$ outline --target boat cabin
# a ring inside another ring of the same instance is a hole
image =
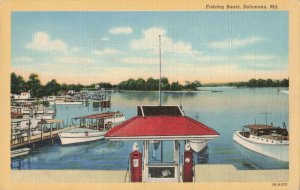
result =
[[[133,151],[130,155],[131,161],[131,182],[180,182],[181,169],[180,162],[180,143],[190,140],[211,140],[220,135],[216,131],[201,123],[185,116],[180,106],[137,106],[137,116],[134,117],[111,129],[105,136],[105,138],[111,141],[143,141],[143,153],[139,153],[138,151]],[[171,144],[172,149],[166,151],[163,147],[164,142]],[[160,145],[160,158],[156,158],[155,152]],[[136,174],[136,168],[139,167],[141,171]],[[142,158],[137,158],[140,154]],[[192,161],[187,160],[192,165]],[[140,178],[136,179],[137,174]]]
[[[288,140],[288,132],[284,123],[283,128],[279,127],[276,127],[272,125],[262,125],[256,124],[254,125],[248,125],[243,127],[243,131],[240,133],[244,136],[248,138],[249,138],[250,135],[256,136],[269,139],[280,140]]]
[[[123,117],[124,119],[124,114],[118,111],[119,112],[111,112],[101,113],[83,116],[73,118],[72,121],[72,123],[73,125],[78,123],[79,120],[79,127],[89,128],[90,129],[105,130],[109,130],[118,119]]]

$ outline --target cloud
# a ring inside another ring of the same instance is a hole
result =
[[[63,56],[65,57],[60,57],[55,59],[55,62],[61,64],[89,64],[94,63],[94,60],[87,58],[78,57],[74,56]]]
[[[241,60],[250,61],[263,61],[272,60],[276,57],[272,55],[244,55],[240,57]]]
[[[228,39],[221,41],[217,41],[211,42],[210,46],[211,48],[220,49],[234,48],[238,48],[253,44],[259,42],[263,41],[264,39],[264,38],[257,36],[251,36],[253,37],[249,37],[244,39],[235,38],[237,39]]]
[[[113,28],[108,31],[112,34],[116,34],[114,35],[119,34],[124,34],[126,35],[132,33],[133,31],[131,27],[115,27],[117,28]]]
[[[50,35],[44,32],[36,32],[33,37],[33,41],[27,44],[26,43],[26,48],[27,48],[39,51],[62,51],[67,50],[67,46],[64,41],[63,41],[59,39],[51,39]]]
[[[112,48],[106,48],[104,49],[96,50],[92,52],[93,54],[102,56],[109,55],[115,55],[121,53],[120,51]]]
[[[157,64],[159,63],[159,59],[157,58],[151,58],[135,57],[125,57],[121,59],[120,58],[120,62],[130,64]]]
[[[109,41],[111,39],[107,37],[102,37],[101,40],[104,41]]]
[[[247,55],[235,56],[223,56],[219,55],[205,56],[199,56],[197,60],[201,62],[217,62],[222,63],[230,61],[231,62],[236,61],[234,62],[241,61],[268,61],[276,59],[274,55],[257,55],[245,54]]]
[[[181,53],[189,54],[196,53],[198,52],[192,50],[192,47],[190,43],[188,43],[180,41],[174,42],[171,38],[167,36],[167,32],[165,29],[161,28],[150,28],[148,29],[143,31],[143,36],[141,39],[133,40],[130,45],[130,47],[134,50],[140,51],[141,50],[148,50],[154,53],[158,52],[159,49],[158,44],[158,36],[161,35],[162,48],[162,52]]]
[[[17,58],[16,57],[15,61],[22,62],[31,62],[34,60],[30,57],[22,56]]]
[[[71,52],[75,52],[76,53],[82,50],[81,49],[81,48],[76,46],[76,47],[71,48]]]

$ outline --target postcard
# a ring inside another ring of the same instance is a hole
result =
[[[299,60],[300,40],[299,19],[300,2],[295,0],[285,1],[145,1],[78,1],[29,1],[1,1],[1,113],[1,151],[3,155],[0,167],[2,171],[0,177],[2,189],[22,189],[26,188],[61,189],[103,188],[108,189],[149,189],[158,188],[175,189],[299,189],[299,109]]]

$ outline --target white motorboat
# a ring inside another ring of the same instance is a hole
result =
[[[29,154],[30,150],[30,148],[23,148],[19,149],[13,150],[11,152],[11,158],[13,158]]]
[[[254,124],[256,125],[250,125],[244,126],[242,131],[235,131],[233,136],[233,140],[237,143],[246,148],[257,153],[285,162],[289,162],[288,151],[289,143],[289,139],[288,132],[284,124],[284,128],[276,127],[269,125],[260,125]]]
[[[63,132],[59,133],[59,137],[61,141],[62,145],[80,143],[94,141],[99,140],[104,138],[104,136],[107,132],[107,130],[103,130],[99,131],[100,130],[95,130],[87,128],[75,128],[77,129],[72,129],[65,132]]]
[[[105,112],[107,113],[102,113],[84,116],[73,118],[73,121],[80,121],[78,127],[78,128],[67,130],[69,131],[60,132],[59,135],[62,145],[80,143],[94,141],[104,138],[104,136],[111,128],[125,120],[124,114],[120,112]]]
[[[196,140],[198,141],[194,140],[190,140],[192,141],[189,141],[190,146],[193,151],[197,153],[204,149],[206,146],[207,148],[207,141],[205,140]]]

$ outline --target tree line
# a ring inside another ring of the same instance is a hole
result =
[[[123,81],[116,85],[108,82],[103,82],[95,84],[88,85],[76,84],[67,84],[65,83],[61,84],[56,81],[56,79],[53,79],[44,85],[41,82],[38,75],[34,73],[31,73],[27,81],[22,76],[17,74],[13,72],[11,75],[11,94],[19,94],[24,91],[28,91],[30,90],[32,98],[40,98],[44,96],[59,95],[70,90],[79,91],[85,89],[95,89],[96,84],[98,88],[112,89],[117,90],[124,90],[157,91],[159,88],[159,79],[155,79],[151,77],[146,80],[141,78],[135,79],[130,79]],[[266,79],[252,79],[246,82],[234,82],[219,84],[202,84],[197,80],[190,82],[185,80],[185,84],[180,84],[178,81],[174,82],[169,82],[168,78],[164,77],[161,80],[161,89],[165,91],[192,91],[197,90],[198,87],[203,86],[223,86],[250,87],[289,87],[289,79],[278,80]]]
[[[65,91],[72,90],[78,91],[84,88],[86,86],[79,84],[68,84],[70,85],[63,83],[64,84],[60,84],[55,80],[57,79],[53,79],[44,85],[41,82],[38,75],[34,73],[30,74],[30,75],[27,81],[20,75],[15,75],[17,74],[13,72],[12,74],[11,72],[11,94],[19,94],[22,92],[31,90],[30,91],[31,97],[34,98],[40,98],[44,96],[57,95],[61,92]]]
[[[121,90],[132,90],[151,91],[155,91],[159,90],[159,79],[155,79],[151,77],[146,80],[139,78],[137,80],[133,79],[132,78],[125,81],[120,82],[118,85],[118,89]],[[196,88],[201,86],[201,85],[200,81],[194,81],[192,82],[186,81],[184,85],[180,84],[178,81],[170,83],[169,82],[168,78],[162,76],[161,81],[161,90],[168,91],[168,90],[172,91],[191,90],[189,91],[196,90],[198,89]]]
[[[289,87],[289,79],[276,80],[268,79],[250,79],[249,81],[245,82],[234,82],[226,83],[227,86],[246,87],[252,88],[257,87]]]

